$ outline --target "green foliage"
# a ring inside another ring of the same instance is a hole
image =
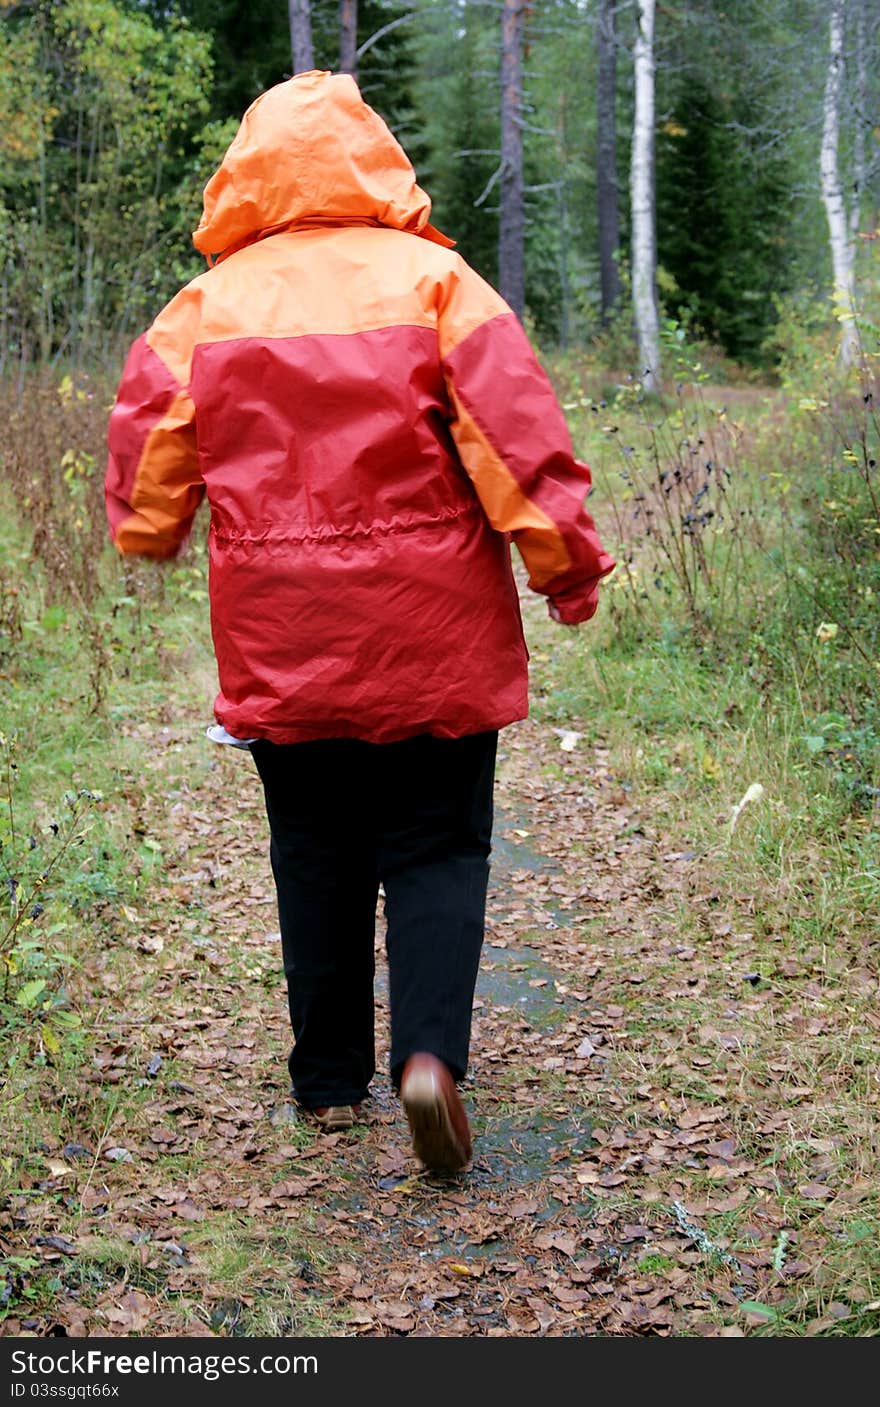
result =
[[[148,564],[120,560],[107,539],[102,493],[108,388],[90,377],[26,377],[23,402],[7,390],[0,403],[9,434],[0,449],[0,711],[5,737],[0,737],[0,1066],[6,1077],[50,1062],[62,1071],[81,1059],[90,1025],[79,966],[102,936],[117,940],[135,920],[133,905],[164,859],[153,835],[137,830],[141,788],[138,766],[127,765],[133,720],[154,717],[163,708],[161,680],[170,668],[179,668],[199,624],[206,630],[206,551],[198,533],[186,557],[163,572]]]
[[[642,671],[626,712],[636,727],[687,730],[686,717],[676,715],[673,679],[688,680],[687,706],[708,687],[710,700],[699,720],[702,734],[728,716],[737,721],[769,711],[785,724],[779,745],[790,773],[811,792],[815,824],[829,836],[848,823],[865,828],[865,900],[878,901],[876,846],[880,748],[880,495],[877,367],[880,340],[868,320],[861,323],[863,362],[846,375],[837,370],[834,343],[823,328],[813,342],[800,330],[786,363],[800,380],[796,399],[749,388],[713,388],[687,329],[667,320],[663,329],[666,363],[678,380],[675,398],[646,398],[632,381],[610,389],[607,403],[577,392],[571,362],[565,360],[562,392],[614,523],[612,542],[619,568],[603,590],[613,628],[614,669]],[[713,754],[690,746],[699,784],[715,784]],[[563,717],[578,689],[567,681],[546,702],[555,717]],[[668,778],[670,760],[655,746],[650,766]],[[720,686],[720,674],[735,676],[740,688],[728,692]],[[868,305],[876,295],[869,283],[864,290]]]
[[[2,10],[0,45],[0,375],[15,361],[112,359],[177,287],[203,268],[189,245],[204,187],[251,100],[291,72],[287,7],[263,0],[244,7],[227,0],[56,0],[23,0]],[[827,229],[819,201],[815,133],[825,60],[808,12],[795,0],[768,9],[756,0],[732,0],[724,9],[696,0],[683,10],[663,12],[657,24],[657,220],[664,310],[748,365],[768,365],[779,352],[776,324],[802,290],[828,287]],[[500,37],[497,8],[456,0],[427,0],[411,8],[400,0],[361,0],[358,16],[359,41],[402,19],[361,57],[358,76],[365,96],[397,132],[434,202],[436,222],[452,234],[465,257],[492,282],[497,279]],[[599,333],[596,188],[596,15],[575,0],[543,0],[527,9],[525,39],[524,154],[527,192],[526,275],[528,312],[545,344],[587,342]],[[618,163],[623,274],[628,256],[627,174],[632,113],[631,70],[632,17],[625,7],[618,14]],[[863,226],[878,171],[855,96],[842,113],[841,154],[849,171],[860,133],[868,142]],[[315,3],[312,10],[316,65],[338,67],[338,7]],[[866,109],[875,100],[874,27],[868,28]],[[608,357],[631,357],[624,317]]]
[[[792,272],[792,233],[788,214],[793,180],[780,151],[756,152],[745,134],[756,124],[746,95],[712,89],[689,72],[658,132],[657,171],[657,211],[659,260],[673,280],[664,293],[664,304],[677,318],[689,312],[710,338],[718,341],[731,356],[751,364],[760,361],[775,315],[775,299],[786,291]]]
[[[596,224],[594,205],[595,122],[592,83],[594,52],[592,26],[576,4],[558,0],[529,12],[525,51],[527,77],[524,165],[527,216],[526,239],[527,306],[532,323],[544,341],[567,343],[593,329],[597,323]],[[454,237],[463,255],[489,281],[497,281],[498,235],[498,174],[500,147],[498,15],[491,7],[449,4],[426,7],[415,41],[418,59],[416,90],[425,120],[425,160],[419,172],[434,201],[437,223]],[[454,51],[457,61],[450,72],[449,53]]]
[[[791,391],[814,386],[817,378],[830,368],[836,348],[839,333],[829,302],[822,298],[819,288],[812,282],[790,291],[785,297],[774,295],[773,300],[776,317],[763,348],[765,358],[775,364],[781,384]]]
[[[159,29],[141,10],[108,0],[63,0],[55,5],[20,5],[0,30],[0,127],[5,134],[0,152],[0,219],[5,267],[4,359],[66,355],[78,360],[110,353],[148,317],[158,301],[171,292],[173,274],[162,246],[182,235],[173,218],[179,207],[167,195],[176,186],[186,142],[206,110],[211,68],[208,41],[173,17]]]
[[[8,893],[8,911],[0,926],[0,1041],[10,1042],[8,1064],[55,1057],[80,1034],[81,1018],[71,1007],[64,983],[73,961],[70,949],[70,921],[59,898],[59,888],[75,873],[85,833],[82,823],[90,808],[101,800],[100,794],[66,792],[56,818],[24,835],[17,829],[15,740],[0,733],[0,770],[3,774],[4,792],[0,814],[0,874]]]
[[[689,367],[691,381],[679,382],[674,405],[663,409],[636,382],[619,387],[608,415],[598,416],[599,407],[592,407],[619,460],[619,468],[608,484],[622,551],[616,586],[637,618],[665,621],[672,599],[684,608],[690,627],[699,639],[725,629],[727,620],[739,613],[744,532],[754,513],[735,463],[738,446],[737,426],[705,402],[698,389],[705,376],[697,362]],[[685,330],[667,324],[665,331],[669,360],[671,348],[679,361],[679,375],[689,361]]]
[[[287,6],[274,0],[252,0],[246,7],[235,0],[177,0],[171,7],[160,0],[149,0],[142,6],[159,28],[181,17],[195,30],[210,39],[213,62],[213,79],[208,96],[210,121],[217,124],[237,119],[263,90],[290,77],[292,61]],[[410,84],[412,62],[410,51],[412,25],[402,24],[369,48],[358,66],[359,83],[368,102],[377,109],[407,144],[407,149],[417,158],[421,121],[415,110]],[[316,68],[337,71],[339,66],[338,5],[313,3],[311,9],[313,42]],[[358,7],[358,42],[363,44],[382,27],[412,12],[411,7],[391,0],[360,0]]]
[[[179,0],[170,6],[161,0],[147,0],[140,8],[150,17],[151,24],[159,31],[181,19],[198,35],[210,38],[212,61],[211,83],[206,92],[207,110],[210,122],[221,123],[232,118],[238,119],[262,90],[290,75],[291,60],[288,22],[286,6],[273,0],[250,0],[246,6],[235,0]]]
[[[498,165],[500,137],[497,89],[483,75],[497,65],[497,23],[492,14],[477,7],[436,6],[425,13],[416,38],[419,65],[418,94],[425,121],[425,157],[417,173],[431,196],[437,225],[455,239],[464,257],[486,278],[493,282],[497,276],[497,199],[481,200]],[[449,52],[455,52],[456,63],[450,72]]]

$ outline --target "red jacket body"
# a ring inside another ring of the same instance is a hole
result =
[[[110,422],[106,498],[112,538],[121,552],[169,558],[184,544],[204,493],[210,504],[209,592],[220,685],[215,717],[235,736],[286,742],[346,736],[380,742],[424,732],[450,737],[504,726],[527,713],[527,657],[510,557],[511,539],[525,560],[531,588],[548,596],[564,622],[586,620],[596,609],[598,580],[614,567],[584,506],[590,472],[575,460],[560,407],[518,321],[499,297],[427,222],[431,207],[399,145],[347,76],[311,73],[272,88],[253,104],[205,195],[205,212],[194,241],[214,265],[182,290],[130,350]]]

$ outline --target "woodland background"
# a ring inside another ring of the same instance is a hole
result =
[[[880,1332],[880,1189],[877,1178],[880,885],[880,501],[877,400],[880,306],[880,11],[867,0],[682,0],[416,3],[0,0],[0,1101],[0,1312],[4,1334],[597,1334],[857,1336]],[[259,794],[248,766],[203,741],[215,683],[208,623],[205,516],[184,559],[164,565],[119,560],[108,544],[102,498],[107,417],[126,346],[201,263],[190,246],[203,190],[249,102],[265,87],[310,66],[350,69],[409,152],[441,226],[522,315],[594,478],[590,507],[618,564],[590,627],[560,632],[521,582],[532,675],[532,716],[503,739],[490,916],[469,1086],[478,1158],[464,1182],[441,1186],[408,1163],[401,1114],[379,1079],[371,1118],[347,1140],[310,1131],[284,1097],[285,1013]]]
[[[566,346],[627,335],[632,233],[630,188],[635,100],[636,7],[628,3],[378,3],[291,0],[290,12],[275,0],[247,4],[184,0],[174,4],[3,0],[0,39],[0,249],[3,253],[2,355],[74,360],[81,365],[112,356],[201,263],[187,241],[199,217],[201,190],[254,96],[292,72],[291,37],[308,24],[304,58],[296,67],[353,68],[368,100],[389,121],[435,202],[435,218],[486,277],[509,287],[544,343]],[[878,14],[869,1],[734,0],[724,5],[691,1],[661,8],[653,21],[654,151],[658,293],[664,316],[712,341],[732,361],[749,368],[777,367],[790,320],[812,326],[833,283],[820,168],[832,12],[841,22],[836,163],[852,243],[862,265],[877,209]],[[523,223],[523,241],[499,271],[499,216],[506,239]]]

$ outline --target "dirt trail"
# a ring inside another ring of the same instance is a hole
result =
[[[767,1323],[748,1303],[807,1271],[806,1232],[799,1256],[779,1253],[787,1245],[785,1175],[766,1152],[781,1129],[797,1138],[800,1071],[791,1043],[804,1008],[783,1015],[777,985],[746,981],[750,933],[736,931],[704,884],[700,855],[675,845],[612,769],[609,754],[574,723],[570,735],[533,720],[502,734],[488,924],[474,1019],[472,1067],[464,1090],[475,1134],[474,1165],[462,1177],[430,1177],[411,1156],[404,1117],[388,1086],[383,937],[377,937],[379,1070],[364,1121],[349,1134],[323,1135],[298,1116],[286,1093],[288,1029],[261,791],[249,756],[205,742],[202,723],[180,713],[170,725],[136,725],[150,803],[133,836],[162,856],[140,913],[124,913],[81,977],[98,1049],[80,1087],[64,1093],[68,1143],[44,1150],[50,1173],[11,1206],[19,1246],[57,1264],[58,1294],[51,1306],[6,1321],[5,1333],[433,1336],[740,1335]],[[778,1030],[773,1088],[749,1088],[745,1052],[769,1022]],[[688,904],[700,938],[682,943],[681,910]]]
[[[649,1200],[625,1196],[628,1166],[643,1158],[644,1138],[617,1125],[625,1102],[615,1088],[614,1050],[624,1036],[624,1007],[608,999],[608,945],[651,912],[653,844],[632,819],[600,748],[564,753],[554,731],[528,722],[505,733],[502,743],[488,929],[475,1012],[472,1070],[465,1089],[476,1135],[474,1163],[466,1176],[444,1179],[421,1172],[409,1149],[406,1124],[384,1074],[387,1028],[380,934],[377,1010],[380,1068],[365,1123],[351,1134],[317,1134],[285,1097],[287,1029],[261,798],[249,757],[204,743],[194,726],[138,729],[157,782],[176,770],[192,778],[167,792],[165,816],[144,823],[165,854],[155,912],[128,925],[127,947],[145,973],[142,991],[119,979],[119,947],[107,948],[91,977],[105,1000],[99,1051],[91,1077],[103,1090],[137,1087],[147,1102],[128,1108],[122,1099],[98,1147],[60,1149],[77,1179],[55,1181],[83,1209],[75,1238],[56,1257],[93,1255],[108,1239],[137,1249],[122,1281],[60,1299],[49,1316],[24,1321],[36,1332],[180,1334],[567,1335],[674,1331],[708,1303],[684,1265],[694,1253],[665,1210],[654,1219]],[[241,1268],[218,1274],[216,1250],[224,1237],[244,1254]],[[647,1247],[665,1271],[659,1279],[638,1271]],[[638,956],[627,980],[640,984],[647,974]]]
[[[336,1332],[478,1335],[595,1332],[607,1317],[612,1274],[628,1248],[643,1246],[651,1231],[628,1217],[615,1230],[595,1221],[592,1199],[578,1177],[592,1174],[592,1123],[605,1114],[606,1046],[620,1011],[596,1007],[590,993],[597,966],[577,926],[597,902],[596,885],[616,890],[616,860],[577,897],[571,886],[581,871],[542,852],[535,797],[518,773],[530,770],[542,748],[559,749],[559,737],[526,723],[504,735],[500,770],[487,937],[477,994],[472,1069],[464,1091],[476,1134],[474,1163],[464,1178],[425,1175],[410,1152],[405,1121],[388,1083],[386,988],[381,926],[377,942],[377,1028],[380,1064],[364,1126],[350,1134],[318,1135],[286,1099],[284,1061],[288,1040],[261,796],[248,758],[220,748],[196,772],[198,787],[170,802],[161,841],[178,852],[164,871],[173,905],[162,909],[161,928],[137,936],[142,947],[162,941],[161,974],[152,995],[153,1018],[133,1017],[144,1070],[159,1060],[145,1143],[129,1147],[136,1190],[114,1204],[114,1214],[181,1249],[169,1283],[188,1323],[200,1301],[215,1332],[252,1332],[255,1287],[203,1283],[203,1258],[186,1244],[210,1216],[238,1209],[247,1241],[287,1222],[333,1248],[333,1265],[276,1263],[277,1282],[262,1289],[278,1300],[278,1332],[297,1332],[296,1294],[329,1296],[340,1316]],[[618,791],[595,758],[596,795],[582,805],[595,830],[600,817],[613,834]],[[165,728],[156,741],[167,749],[192,749],[192,736]],[[186,1177],[168,1178],[169,1164],[196,1152],[198,1166]],[[182,1327],[167,1300],[159,1309],[165,1332]],[[658,1306],[632,1303],[631,1313],[649,1316]]]

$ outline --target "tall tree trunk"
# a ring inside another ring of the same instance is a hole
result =
[[[834,296],[841,327],[839,362],[842,368],[851,365],[858,354],[858,336],[855,321],[854,290],[854,249],[839,172],[839,147],[840,101],[843,73],[843,55],[845,20],[845,0],[832,0],[829,30],[829,51],[824,94],[823,123],[820,163],[822,197],[828,222],[834,285]]]
[[[621,296],[620,270],[617,257],[620,243],[618,196],[616,121],[616,12],[618,0],[600,0],[597,25],[598,47],[597,121],[598,125],[597,155],[596,159],[602,325],[607,325]]]
[[[854,249],[860,226],[866,174],[865,149],[866,128],[870,130],[871,118],[868,109],[867,54],[865,0],[854,0],[856,15],[856,121],[853,148],[853,192],[849,215],[850,221],[850,235]]]
[[[559,246],[558,268],[559,272],[560,298],[558,329],[559,344],[563,348],[569,347],[571,328],[571,282],[569,269],[570,259],[570,245],[567,202],[565,183],[564,179],[559,181],[556,187]]]
[[[523,317],[525,303],[524,240],[525,231],[522,120],[522,59],[525,0],[503,0],[502,19],[501,90],[501,157],[499,255],[499,291],[518,317]]]
[[[340,51],[339,68],[341,72],[349,73],[357,79],[357,25],[358,9],[357,0],[339,0],[339,39]]]
[[[559,240],[560,311],[559,326],[559,335],[561,346],[566,349],[569,344],[571,325],[571,284],[569,268],[570,252],[568,205],[565,174],[569,146],[566,98],[563,91],[559,99],[560,114],[559,129],[559,160],[562,173],[556,187]]]
[[[288,10],[292,59],[292,70],[294,74],[309,71],[315,67],[312,34],[310,0],[288,0]]]
[[[637,29],[634,54],[635,105],[631,157],[632,286],[634,313],[640,363],[640,378],[646,391],[657,391],[660,386],[659,323],[656,282],[657,263],[654,164],[655,155],[654,24],[655,0],[636,0]]]

